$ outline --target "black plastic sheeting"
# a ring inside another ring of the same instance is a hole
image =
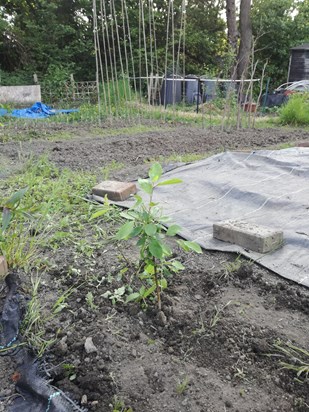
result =
[[[17,291],[17,283],[16,278],[13,274],[6,276],[6,282],[9,292],[6,298],[3,309],[1,321],[0,336],[0,349],[4,349],[13,347],[16,343],[17,338],[19,329],[19,324],[21,316],[20,306],[19,303],[20,297]],[[5,354],[7,353],[3,352]]]
[[[264,106],[269,108],[276,107],[280,106],[287,102],[289,98],[290,97],[282,93],[277,93],[275,94],[268,94],[265,100],[265,95],[262,96],[262,102],[264,102]]]
[[[13,274],[9,274],[6,279],[6,283],[9,290],[3,308],[0,324],[0,347],[2,356],[11,356],[16,364],[16,391],[21,395],[13,400],[9,407],[8,412],[72,412],[76,411],[83,412],[87,410],[79,406],[61,391],[51,386],[40,374],[39,362],[26,346],[19,346],[18,336],[19,324],[21,319],[20,300],[20,296],[18,292],[17,277]]]

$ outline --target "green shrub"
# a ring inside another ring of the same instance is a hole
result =
[[[17,70],[13,72],[7,72],[3,70],[0,69],[0,85],[3,86],[7,86],[28,85],[32,85],[33,83],[33,72],[30,70]]]
[[[281,108],[279,112],[280,122],[283,124],[296,126],[309,125],[309,93],[302,93],[300,94],[295,94],[291,96],[288,102]]]

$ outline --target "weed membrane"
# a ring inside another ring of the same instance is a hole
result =
[[[21,318],[20,300],[20,296],[18,292],[18,284],[16,274],[11,274],[6,277],[6,282],[8,289],[8,293],[4,305],[1,318],[0,343],[1,356],[12,356],[16,365],[16,370],[13,375],[13,379],[16,383],[16,391],[21,395],[14,400],[10,406],[9,412],[76,412],[84,412],[88,409],[81,408],[62,392],[50,385],[45,378],[41,376],[38,359],[26,348],[19,346],[18,337],[19,326]]]

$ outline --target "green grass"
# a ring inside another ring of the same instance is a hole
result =
[[[26,312],[20,327],[20,333],[23,339],[32,350],[36,352],[38,357],[41,357],[47,349],[55,343],[57,338],[57,332],[47,337],[46,328],[46,324],[56,315],[52,313],[47,315],[48,311],[44,307],[39,296],[39,288],[42,280],[38,277],[35,279],[31,279],[32,284],[31,291],[31,297],[27,305]]]
[[[279,340],[272,345],[277,349],[280,359],[279,363],[282,368],[290,371],[294,372],[298,380],[304,379],[302,380],[308,381],[309,373],[309,351],[301,348],[289,342],[286,343]]]
[[[84,172],[75,172],[65,169],[60,171],[44,157],[36,161],[30,161],[22,171],[4,181],[0,193],[0,204],[13,193],[22,188],[29,187],[21,202],[21,207],[29,212],[29,216],[13,221],[8,230],[4,253],[8,260],[10,267],[19,267],[28,271],[38,266],[38,260],[42,259],[39,268],[47,264],[44,259],[44,251],[49,250],[56,250],[64,244],[69,244],[75,251],[76,255],[89,254],[88,242],[94,249],[98,243],[98,238],[94,230],[88,241],[85,237],[85,228],[90,227],[90,217],[97,206],[87,203],[84,198],[96,183],[96,175]],[[87,244],[85,246],[75,240],[82,238]]]

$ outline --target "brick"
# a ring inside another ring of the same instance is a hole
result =
[[[1,279],[6,277],[8,273],[8,269],[6,260],[4,256],[0,256],[0,279]]]
[[[259,253],[266,253],[271,252],[281,247],[283,243],[283,232],[279,230],[266,227],[247,222],[226,221],[224,222],[220,222],[213,225],[213,235],[215,239],[235,244]]]
[[[135,194],[137,191],[136,185],[133,183],[113,181],[104,181],[93,187],[92,192],[95,195],[103,197],[107,195],[108,199],[115,201],[123,201],[127,199],[131,194]]]
[[[304,142],[299,142],[297,145],[297,147],[309,147],[309,141],[302,141]]]

